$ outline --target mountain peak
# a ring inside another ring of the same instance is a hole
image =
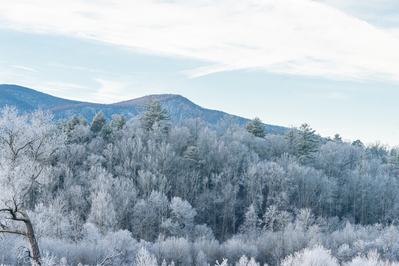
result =
[[[188,99],[178,94],[152,94],[154,95],[149,95],[138,98],[133,99],[116,103],[115,103],[111,105],[118,106],[138,106],[144,103],[147,97],[150,96],[152,96],[156,99],[154,100],[158,100],[162,102],[173,99],[184,99],[188,101],[190,101]]]

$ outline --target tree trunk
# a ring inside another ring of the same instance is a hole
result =
[[[36,265],[40,266],[41,264],[41,260],[39,247],[37,243],[32,224],[30,220],[29,219],[25,219],[24,222],[26,226],[27,230],[27,234],[26,234],[31,246],[32,253],[31,255]]]

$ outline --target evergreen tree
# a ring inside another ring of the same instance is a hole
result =
[[[206,162],[203,160],[203,156],[201,150],[197,147],[193,146],[189,146],[185,152],[184,151],[183,157],[190,165],[194,165],[195,167],[199,167]]]
[[[79,124],[85,126],[89,125],[88,124],[87,120],[81,115],[80,115],[78,119],[79,119]]]
[[[67,133],[68,139],[71,139],[71,136],[74,135],[75,132],[77,128],[81,126],[84,127],[88,125],[87,120],[82,116],[79,117],[79,118],[75,115],[73,115],[71,119],[69,121],[63,120],[65,121],[60,120],[60,127]],[[77,130],[80,131],[82,130]]]
[[[352,142],[352,146],[359,147],[363,147],[364,146],[362,142],[358,139],[358,140]]]
[[[296,156],[298,155],[299,141],[299,130],[296,128],[294,127],[289,130],[290,131],[285,132],[284,136],[285,136],[287,147],[289,154]]]
[[[266,128],[265,125],[263,125],[262,121],[257,117],[256,117],[250,121],[245,127],[246,130],[257,137],[261,137],[261,138],[265,137],[266,133],[265,132]]]
[[[93,119],[92,123],[91,124],[90,130],[94,133],[99,133],[103,128],[106,124],[107,122],[106,118],[101,110],[100,112],[96,114],[96,115]]]
[[[337,143],[342,143],[342,138],[339,134],[335,134],[334,137],[333,141]]]
[[[112,115],[112,120],[110,124],[111,129],[112,128],[115,128],[119,130],[123,128],[124,127],[126,123],[126,119],[124,115],[118,115],[114,114],[116,115]]]
[[[77,116],[76,117],[76,113],[75,116],[74,114],[70,121],[68,121],[67,126],[67,130],[70,131],[74,130],[75,126],[80,124],[80,122]]]
[[[171,119],[170,118],[170,114],[168,114],[168,110],[167,109],[162,107],[162,103],[158,100],[157,100],[152,96],[148,96],[144,104],[143,104],[137,109],[144,111],[146,111],[141,115],[139,117],[142,123],[142,126],[145,130],[150,131],[155,123],[157,123]]]
[[[317,151],[318,143],[318,139],[315,133],[315,129],[314,131],[308,124],[304,123],[299,129],[299,138],[298,149],[298,153],[301,158],[302,161],[305,162],[309,159],[312,158],[311,153],[315,152]]]

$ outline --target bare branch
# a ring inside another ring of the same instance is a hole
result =
[[[2,229],[1,228],[0,233],[8,233],[21,235],[26,236],[28,235],[24,232],[14,230]]]
[[[35,181],[39,176],[43,170],[44,168],[44,166],[42,166],[40,170],[36,175],[32,175],[31,180],[28,187],[25,191],[22,196],[22,198],[24,198],[28,195],[32,188]]]
[[[106,261],[110,260],[122,254],[122,252],[116,253],[115,254],[114,250],[111,250],[104,260],[99,264],[96,265],[98,266],[102,266],[104,265]]]

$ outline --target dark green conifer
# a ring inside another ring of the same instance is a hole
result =
[[[266,136],[265,130],[266,130],[265,124],[264,126],[262,122],[258,117],[256,117],[250,121],[245,127],[246,130],[250,133],[258,137],[260,137],[262,138]]]
[[[170,119],[170,114],[168,114],[168,110],[167,109],[162,107],[162,103],[158,100],[157,100],[152,96],[148,96],[146,99],[145,103],[140,106],[139,110],[145,111],[141,116],[140,114],[140,119],[142,123],[142,126],[145,130],[150,131],[155,123],[168,120]]]
[[[106,118],[101,110],[100,112],[96,114],[96,115],[93,119],[90,129],[93,133],[97,133],[101,131],[106,124],[107,122]]]

